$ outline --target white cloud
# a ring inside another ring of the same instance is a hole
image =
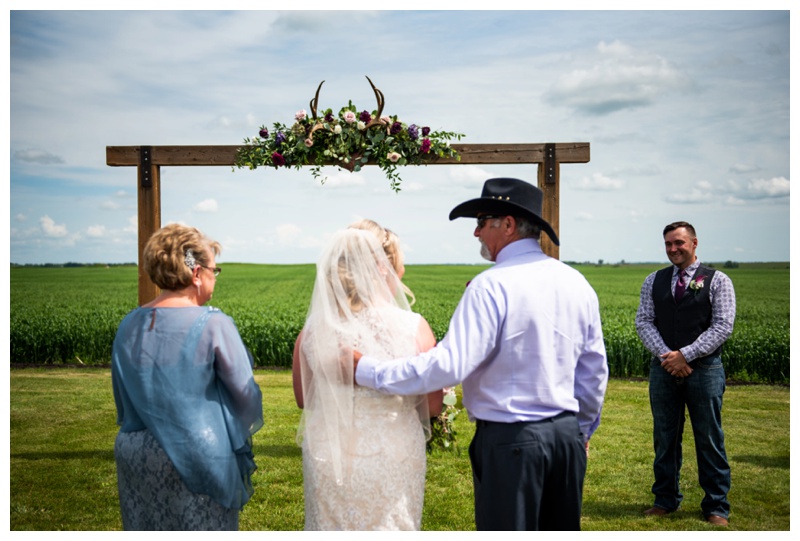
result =
[[[103,225],[93,225],[88,227],[86,233],[88,237],[96,238],[100,238],[105,236],[106,232],[106,227]]]
[[[584,114],[600,116],[624,109],[633,109],[654,104],[658,97],[672,91],[685,89],[690,86],[689,80],[675,65],[659,55],[636,50],[618,40],[608,43],[602,40],[597,46],[595,52],[580,56],[576,63],[589,64],[578,66],[558,78],[545,97],[551,104],[571,107]]]
[[[735,164],[730,167],[729,170],[732,173],[739,174],[743,174],[755,172],[761,169],[757,166],[753,165],[739,164]]]
[[[126,233],[130,233],[138,236],[138,215],[133,215],[128,217],[127,225],[122,229]]]
[[[275,228],[277,242],[281,245],[304,249],[311,248],[317,248],[323,245],[325,233],[318,238],[308,235],[304,235],[302,229],[297,225],[290,223],[285,223]]]
[[[325,174],[325,171],[322,171],[322,177],[325,177],[324,183],[318,183],[317,187],[322,189],[329,188],[344,188],[354,186],[362,186],[366,184],[366,182],[363,174],[359,173],[352,173],[348,171],[343,171],[338,168],[328,168],[337,172],[329,174]]]
[[[672,193],[664,198],[666,202],[678,204],[698,204],[709,203],[715,201],[715,197],[713,193],[707,189],[704,190],[697,187],[685,192]]]
[[[600,173],[595,173],[590,177],[584,177],[576,183],[570,183],[569,186],[579,190],[594,191],[610,191],[623,189],[625,185],[623,180],[608,177]]]
[[[113,201],[104,201],[100,205],[102,209],[107,210],[116,210],[120,208],[120,204]]]
[[[16,221],[23,222],[27,220],[27,216],[25,214],[19,213],[15,216]]]
[[[283,245],[292,245],[302,233],[302,229],[298,226],[294,224],[283,224],[276,227],[276,238],[278,242]]]
[[[66,226],[63,224],[57,224],[48,216],[46,215],[40,218],[40,225],[42,230],[47,237],[59,238],[68,236],[68,232]]]
[[[62,158],[42,149],[30,148],[32,149],[19,150],[14,153],[14,158],[20,161],[41,164],[63,164],[64,162],[63,158]]]
[[[218,211],[218,204],[216,200],[212,198],[208,198],[194,205],[193,210],[197,212],[206,213],[214,213]]]
[[[749,182],[745,191],[739,196],[749,199],[756,199],[775,198],[788,197],[790,193],[790,180],[783,177],[776,177],[769,179],[756,179]]]

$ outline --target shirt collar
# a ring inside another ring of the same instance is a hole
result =
[[[495,262],[499,264],[506,260],[528,253],[535,253],[544,254],[539,243],[535,238],[525,238],[513,242],[504,247],[498,254]]]
[[[687,275],[693,275],[700,265],[700,260],[696,259],[692,264],[685,269]],[[680,270],[680,267],[673,265],[673,276],[677,276]]]

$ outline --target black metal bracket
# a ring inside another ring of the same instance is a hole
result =
[[[547,143],[544,147],[544,158],[545,180],[545,184],[556,184],[556,165],[557,167],[555,144],[553,143]]]
[[[141,178],[140,180],[142,188],[152,188],[152,177],[151,173],[152,169],[151,167],[152,163],[152,146],[140,146],[140,157],[139,162],[141,174]]]

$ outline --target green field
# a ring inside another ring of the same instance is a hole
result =
[[[121,529],[113,445],[118,430],[109,368],[10,369],[9,523],[11,531],[36,530],[104,531]],[[704,494],[698,484],[692,431],[687,427],[684,436],[684,463],[681,479],[685,498],[681,510],[662,520],[641,514],[652,504],[652,426],[646,381],[610,380],[601,423],[591,442],[582,513],[582,529],[600,531],[712,531],[718,529],[704,522],[699,506]],[[733,385],[726,389],[724,411],[725,440],[732,473],[730,531],[790,531],[790,390],[787,386]],[[263,393],[265,426],[253,436],[253,449],[258,468],[253,477],[254,495],[241,514],[241,530],[299,530],[303,528],[304,504],[301,452],[294,440],[301,412],[294,403],[290,370],[258,370],[255,377]],[[474,530],[472,474],[466,449],[474,433],[474,424],[461,414],[455,419],[462,453],[435,451],[428,457],[422,528],[426,530]]]
[[[112,342],[119,321],[137,304],[137,269],[133,267],[97,267],[66,268],[12,267],[10,274],[10,363],[105,365],[109,363]],[[233,317],[246,344],[260,367],[290,367],[294,341],[303,324],[313,285],[314,265],[279,265],[225,264],[211,303]],[[738,268],[724,269],[733,281],[737,296],[737,317],[733,335],[725,346],[724,361],[729,378],[753,382],[788,383],[790,379],[789,356],[789,299],[790,275],[788,262],[771,264],[741,264]],[[576,265],[594,287],[599,297],[611,375],[615,377],[646,377],[650,357],[635,334],[634,321],[641,285],[646,275],[664,265]],[[438,339],[444,335],[451,315],[467,282],[486,267],[463,265],[408,265],[404,281],[414,291],[417,301],[413,308],[427,318]]]

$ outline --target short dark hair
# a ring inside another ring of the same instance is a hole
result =
[[[664,228],[662,236],[666,236],[666,234],[670,232],[679,228],[685,228],[689,233],[692,238],[696,238],[696,232],[694,227],[690,223],[683,221],[677,221],[679,222],[674,222],[668,225]]]

